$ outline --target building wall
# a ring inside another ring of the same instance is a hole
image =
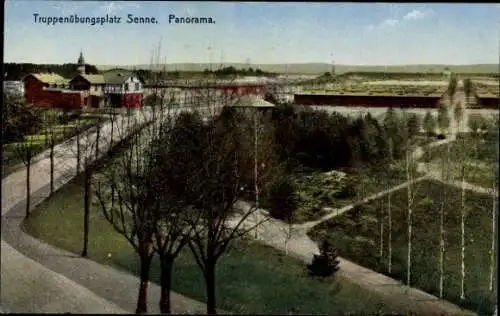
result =
[[[441,97],[415,96],[410,96],[406,97],[402,96],[365,96],[343,95],[320,95],[298,94],[294,94],[294,102],[298,104],[309,105],[322,105],[343,106],[366,107],[388,107],[411,108],[438,108],[441,100]]]
[[[112,93],[107,95],[107,106],[115,107],[128,108],[138,108],[142,106],[143,100],[143,93],[128,93],[124,94],[118,93]]]
[[[24,96],[25,93],[24,84],[22,81],[4,81],[4,93],[8,95],[20,96]]]
[[[480,108],[493,109],[499,109],[500,107],[500,98],[498,97],[482,97],[484,98],[479,98],[479,104]]]
[[[139,79],[135,77],[129,77],[125,82],[123,85],[123,91],[126,93],[142,93],[143,91],[143,86]]]

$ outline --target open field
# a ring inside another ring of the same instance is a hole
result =
[[[341,94],[386,95],[420,95],[424,96],[429,95],[442,95],[446,89],[446,82],[436,81],[416,81],[418,82],[401,80],[401,81],[392,80],[384,81],[366,81],[358,82],[348,79],[344,81],[333,83],[328,83],[313,85],[306,90],[306,93],[333,94]]]
[[[488,196],[470,192],[466,193],[467,216],[466,221],[466,242],[465,267],[466,271],[465,288],[466,298],[464,302],[460,300],[461,261],[460,190],[454,187],[444,185],[428,180],[424,180],[413,187],[418,188],[413,208],[412,223],[412,264],[411,285],[438,296],[439,283],[440,231],[439,211],[443,201],[445,210],[444,298],[483,315],[492,315],[496,298],[497,273],[496,268],[493,283],[494,291],[489,291],[490,253],[492,238],[492,199]],[[332,237],[339,250],[339,255],[366,267],[391,276],[406,283],[408,238],[407,229],[407,189],[402,189],[392,194],[391,198],[392,234],[392,273],[388,273],[388,235],[387,197],[373,201],[361,206],[357,212],[354,210],[316,226],[309,234],[315,241],[322,236]],[[380,240],[383,241],[382,256],[380,256]],[[449,198],[444,202],[442,198],[444,191]],[[382,234],[379,226],[382,221],[384,225]]]
[[[389,307],[383,305],[379,298],[344,279],[339,278],[335,281],[323,281],[307,276],[304,264],[295,259],[285,256],[276,250],[248,240],[234,242],[228,253],[222,258],[217,270],[217,295],[219,308],[238,313],[252,313],[268,314],[292,312],[296,313],[361,314],[372,314],[380,311],[390,313]],[[51,198],[44,201],[24,224],[24,230],[36,237],[49,243],[76,253],[81,251],[83,235],[83,196],[82,179],[79,178],[60,189]],[[138,258],[126,240],[112,229],[96,205],[92,205],[90,220],[89,257],[95,261],[122,269],[133,274],[139,274]],[[173,290],[192,298],[203,301],[205,294],[203,277],[187,247],[180,255],[174,266],[173,283]],[[155,259],[152,266],[151,277],[152,282],[159,283],[160,273],[159,262]]]
[[[103,120],[102,116],[96,115],[81,116],[78,120],[73,119],[65,123],[60,123],[52,127],[55,134],[56,144],[60,143],[90,128]],[[3,144],[3,164],[2,177],[7,176],[15,170],[16,166],[24,162],[20,158],[20,153],[22,153],[25,145],[20,142],[16,142],[12,143]],[[46,138],[50,137],[48,130],[42,130],[37,133],[32,135],[28,135],[24,137],[26,144],[29,144],[33,147],[34,156],[50,147],[49,140]]]

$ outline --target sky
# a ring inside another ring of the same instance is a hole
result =
[[[79,1],[5,0],[4,62],[56,63],[75,63],[82,49],[87,63],[97,65],[120,65],[149,64],[159,56],[163,62],[172,63],[190,62],[194,63],[225,62],[260,64],[279,63],[332,63],[348,65],[458,64],[500,63],[500,4],[360,3],[289,3],[231,2]],[[68,17],[74,14],[80,17],[95,17],[118,16],[121,23],[98,25],[67,23],[47,25],[39,17]],[[180,17],[211,17],[215,24],[183,24],[169,23],[169,15]],[[157,24],[126,24],[128,14],[138,17],[155,17]],[[34,14],[39,14],[36,23]]]

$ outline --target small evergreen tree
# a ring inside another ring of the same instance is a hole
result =
[[[309,274],[313,276],[326,277],[334,275],[339,269],[338,252],[328,240],[324,239],[320,246],[320,255],[314,255],[312,263],[308,266]]]

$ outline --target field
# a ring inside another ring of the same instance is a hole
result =
[[[348,79],[342,82],[321,84],[313,86],[306,90],[311,93],[334,94],[347,94],[380,95],[419,95],[426,96],[441,95],[445,92],[446,84],[442,84],[442,81],[417,83],[412,81],[393,81],[395,82],[374,81],[358,82],[354,80]]]
[[[224,310],[239,313],[256,314],[293,313],[364,314],[373,314],[379,311],[390,313],[389,307],[383,304],[379,298],[359,287],[340,277],[334,280],[319,280],[308,276],[303,263],[282,254],[276,250],[249,240],[236,241],[227,254],[223,257],[216,273],[217,279],[217,289],[218,307]],[[76,253],[81,251],[83,231],[83,198],[82,179],[76,179],[56,192],[53,197],[43,202],[23,225],[23,229],[34,236],[54,245]],[[91,259],[106,265],[110,265],[137,275],[139,273],[137,257],[126,240],[112,229],[96,205],[92,205],[90,223],[89,255]],[[203,301],[205,296],[203,277],[187,247],[180,255],[174,266],[173,290],[192,298]],[[152,282],[159,283],[160,270],[159,263],[155,258],[151,272]]]
[[[50,146],[48,142],[49,132],[48,130],[42,130],[37,133],[32,135],[28,135],[23,138],[28,145],[22,144],[22,142],[8,143],[3,145],[3,164],[2,177],[4,177],[15,171],[17,166],[22,163],[19,152],[22,153],[25,146],[32,146],[34,154],[37,154],[49,148]],[[79,120],[73,119],[65,123],[59,123],[52,127],[56,135],[56,144],[70,138],[102,121],[102,117],[97,115],[87,115],[89,116],[81,117]]]
[[[412,220],[412,268],[411,281],[412,285],[434,295],[438,295],[439,282],[440,232],[439,212],[442,201],[445,208],[445,232],[444,293],[445,299],[484,315],[492,315],[496,296],[497,273],[496,268],[493,282],[494,292],[489,291],[490,252],[492,240],[491,197],[474,193],[468,191],[466,195],[467,214],[466,221],[465,287],[466,301],[460,301],[461,260],[460,190],[453,187],[442,185],[426,179],[414,187],[419,189],[414,201]],[[315,240],[324,235],[328,236],[334,240],[339,250],[339,255],[366,267],[391,276],[405,283],[407,275],[407,194],[406,188],[392,194],[392,273],[387,272],[388,235],[387,197],[373,201],[364,205],[357,211],[351,211],[317,226],[309,234]],[[443,191],[449,197],[445,202],[442,198]],[[383,241],[382,256],[380,256],[380,240]],[[380,228],[381,220],[384,224],[383,233]]]

